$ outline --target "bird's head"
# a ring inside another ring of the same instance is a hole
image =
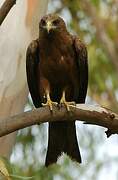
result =
[[[61,32],[62,30],[66,30],[66,26],[64,20],[56,14],[50,14],[43,16],[40,21],[39,26],[40,33],[41,32],[49,34],[56,32]]]

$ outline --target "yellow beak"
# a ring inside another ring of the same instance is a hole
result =
[[[46,25],[47,30],[48,34],[52,28],[52,24],[49,20]]]

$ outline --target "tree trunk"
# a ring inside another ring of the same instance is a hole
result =
[[[26,82],[25,63],[25,56],[27,47],[29,43],[32,39],[36,38],[36,37],[38,33],[38,25],[40,17],[45,13],[47,8],[48,0],[28,0],[26,1],[22,0],[20,1],[16,1],[16,4],[11,10],[4,21],[0,28],[0,118],[4,118],[12,115],[17,114],[23,111],[27,100],[28,90]],[[7,157],[9,157],[11,153],[11,151],[15,141],[16,133],[11,134],[4,137],[0,138],[0,155]],[[0,5],[4,2],[2,1],[1,0]]]

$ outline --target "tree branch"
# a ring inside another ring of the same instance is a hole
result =
[[[26,112],[10,117],[6,119],[1,119],[0,122],[0,137],[8,134],[15,131],[26,127],[31,126],[35,124],[39,124],[47,122],[62,121],[72,121],[77,120],[84,121],[85,124],[90,124],[97,125],[108,128],[107,132],[106,130],[107,137],[108,137],[112,134],[118,133],[118,114],[115,113],[110,110],[99,106],[87,105],[83,104],[79,104],[79,106],[77,107],[72,106],[70,107],[71,111],[69,112],[63,107],[59,109],[59,108],[54,106],[53,109],[53,113],[50,112],[48,107],[44,107],[36,109]]]
[[[12,7],[13,7],[14,4],[15,6],[16,0],[6,0],[3,4],[1,8],[0,9],[0,25],[1,25],[7,15]]]

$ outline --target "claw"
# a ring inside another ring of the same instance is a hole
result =
[[[70,112],[70,105],[76,106],[76,103],[74,101],[70,102],[67,102],[65,98],[65,91],[63,91],[62,97],[60,101],[60,105],[62,106],[64,104],[68,112],[69,110]]]
[[[70,102],[64,101],[60,101],[61,106],[64,104],[68,112],[69,110],[70,112],[70,107],[71,105],[75,106],[76,104],[74,101]]]
[[[56,105],[57,107],[58,103],[56,102],[54,102],[50,100],[46,100],[48,101],[46,103],[42,103],[42,106],[46,107],[44,106],[49,106],[50,111],[53,111],[53,105]]]
[[[53,111],[53,105],[56,105],[57,107],[58,103],[57,102],[53,102],[50,97],[49,90],[47,90],[46,93],[47,102],[46,103],[42,103],[42,106],[48,106],[51,112]]]

